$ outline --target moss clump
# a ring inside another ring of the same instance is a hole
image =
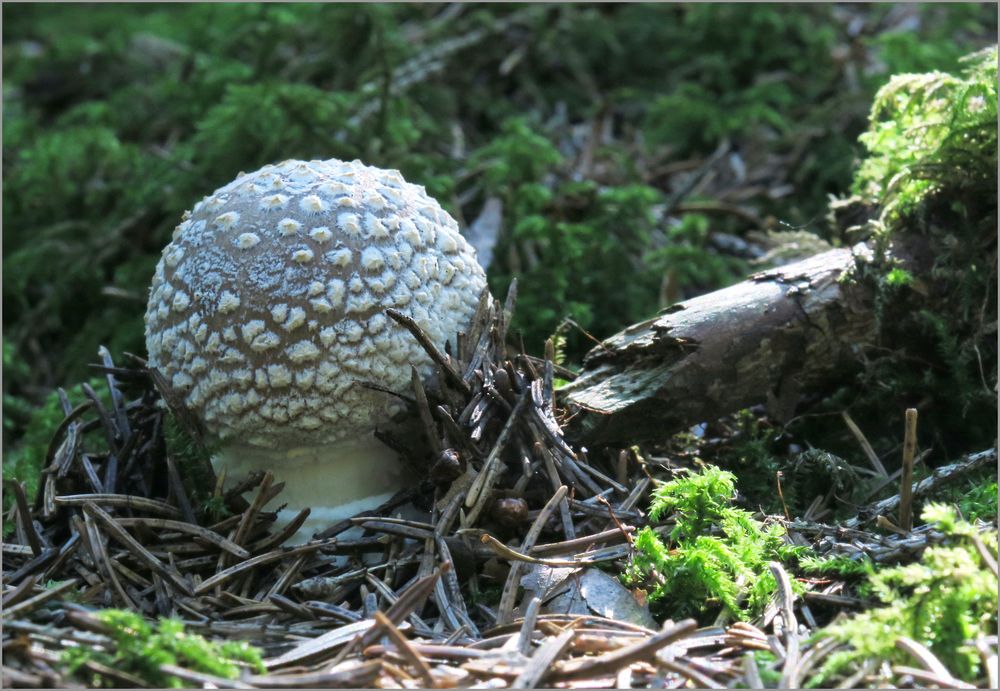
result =
[[[669,516],[676,522],[666,542],[650,527],[643,528],[636,536],[635,553],[623,579],[630,585],[653,585],[648,598],[673,617],[702,613],[719,605],[738,618],[747,619],[760,612],[776,589],[776,583],[768,562],[794,557],[803,550],[784,544],[784,529],[777,525],[766,526],[753,518],[751,512],[731,506],[736,495],[734,475],[709,465],[701,471],[667,482],[656,489],[651,504],[650,518],[656,521]]]
[[[187,633],[180,621],[162,618],[154,627],[138,614],[123,610],[107,609],[96,613],[96,617],[108,627],[108,634],[114,643],[114,653],[92,646],[72,648],[64,652],[63,659],[73,673],[88,661],[93,661],[139,677],[156,688],[185,688],[185,682],[161,671],[160,667],[165,664],[182,666],[192,670],[230,679],[238,678],[241,664],[258,673],[265,673],[260,650],[244,642],[228,641],[220,643],[211,642],[199,635]],[[90,686],[100,688],[115,686],[115,681],[95,673],[88,681]]]
[[[827,575],[845,577],[867,577],[872,575],[875,570],[874,563],[866,556],[856,559],[842,556],[826,557],[819,557],[810,555],[799,558],[799,567],[806,573],[818,575]]]
[[[879,91],[872,107],[868,130],[860,139],[869,153],[858,168],[854,183],[855,198],[876,217],[847,231],[846,240],[872,240],[877,260],[846,280],[858,280],[871,288],[878,327],[879,346],[867,353],[863,370],[804,417],[789,424],[786,430],[808,444],[847,458],[857,458],[857,445],[845,430],[825,423],[824,414],[848,410],[855,420],[878,420],[878,424],[864,425],[867,438],[880,455],[898,446],[906,408],[920,410],[919,447],[935,449],[930,463],[990,447],[996,438],[997,382],[996,316],[997,312],[997,50],[992,48],[965,57],[953,73],[940,71],[893,76]]]
[[[873,106],[869,131],[860,138],[871,153],[858,170],[855,190],[881,204],[876,239],[883,249],[902,244],[917,258],[930,257],[928,270],[915,277],[889,263],[879,284],[879,302],[884,343],[898,351],[873,361],[867,378],[884,404],[888,395],[897,403],[888,408],[900,410],[922,400],[921,416],[930,422],[931,443],[949,455],[985,447],[996,436],[996,352],[997,96],[997,50],[993,48],[968,56],[957,74],[938,72],[894,76],[879,92]]]
[[[826,627],[817,634],[818,638],[831,637],[849,646],[832,654],[809,682],[810,686],[827,686],[832,678],[864,660],[885,660],[898,664],[913,664],[908,655],[894,647],[899,636],[906,636],[928,647],[954,675],[963,680],[973,680],[981,673],[979,655],[970,642],[981,636],[995,635],[997,630],[997,576],[987,566],[974,545],[975,527],[958,517],[954,508],[941,504],[929,504],[923,511],[922,518],[949,536],[947,544],[927,548],[918,563],[884,569],[871,576],[870,589],[882,605]],[[979,536],[991,554],[996,554],[997,545],[995,533],[985,532]]]
[[[964,67],[959,74],[936,72],[896,75],[877,93],[870,116],[871,127],[860,139],[870,153],[857,172],[854,187],[859,194],[881,202],[883,224],[897,228],[929,196],[945,191],[961,190],[969,196],[977,192],[995,195],[997,150],[997,50],[992,48],[969,56],[963,60]]]

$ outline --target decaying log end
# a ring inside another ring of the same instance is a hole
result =
[[[793,264],[758,273],[739,284],[671,306],[653,319],[631,326],[606,340],[586,355],[582,374],[559,392],[571,418],[567,432],[575,439],[589,444],[622,443],[658,439],[694,424],[758,403],[765,403],[778,419],[790,418],[802,392],[814,390],[841,378],[858,364],[858,351],[874,343],[876,332],[875,318],[867,291],[853,282],[839,280],[855,263],[871,257],[864,245],[851,249],[835,249]]]

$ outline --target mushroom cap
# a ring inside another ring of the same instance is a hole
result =
[[[367,434],[390,414],[390,396],[357,384],[369,381],[400,392],[409,385],[411,363],[425,379],[431,372],[431,360],[410,334],[383,313],[390,306],[413,318],[440,348],[469,325],[487,281],[473,250],[459,233],[456,221],[421,187],[405,182],[398,171],[369,167],[358,162],[289,160],[239,177],[196,204],[177,227],[156,268],[145,317],[149,365],[157,369],[216,438],[257,447],[320,445]]]

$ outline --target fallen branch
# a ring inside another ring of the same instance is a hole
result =
[[[674,305],[653,319],[628,327],[588,353],[581,376],[560,390],[570,413],[568,434],[589,443],[631,443],[653,439],[760,402],[766,402],[775,418],[788,419],[792,414],[801,394],[844,378],[844,373],[857,366],[859,352],[875,342],[876,319],[863,286],[840,280],[857,262],[866,261],[867,249],[861,245],[854,250],[836,249],[787,266],[763,272],[737,285]]]

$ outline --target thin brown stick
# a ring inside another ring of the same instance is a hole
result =
[[[498,554],[514,561],[508,573],[498,607],[498,624],[506,623],[509,619],[514,606],[514,602],[520,583],[521,562],[546,563],[509,548],[501,542],[489,535],[484,533],[481,538],[482,543],[486,544]],[[529,529],[522,542],[521,549],[525,551],[533,547],[549,518],[569,490],[564,484],[553,494]]]
[[[899,517],[900,527],[905,531],[910,531],[913,526],[912,513],[913,477],[913,470],[917,439],[916,435],[918,414],[917,409],[909,407],[905,414],[905,432],[904,437],[900,497],[900,506]]]
[[[796,618],[794,612],[794,595],[788,575],[780,563],[776,562],[770,562],[769,567],[778,585],[778,593],[784,638],[785,658],[782,670],[781,687],[786,688],[797,688],[797,669],[799,665],[799,643]]]
[[[910,676],[915,680],[926,684],[930,684],[940,688],[971,689],[978,687],[956,679],[949,674],[945,675],[940,675],[923,669],[906,666],[898,665],[892,667],[893,673],[899,676]],[[848,688],[854,688],[853,685]]]
[[[52,588],[46,590],[23,601],[9,607],[4,607],[2,614],[5,619],[13,618],[14,616],[28,612],[47,601],[53,599],[74,588],[78,585],[79,581],[75,579],[71,579]]]
[[[197,685],[203,688],[234,689],[252,689],[257,687],[238,680],[232,680],[201,672],[193,671],[177,665],[167,664],[160,664],[160,672],[174,676],[185,682],[193,682],[192,686]]]
[[[841,414],[843,420],[861,447],[864,454],[872,466],[879,475],[884,478],[888,477],[888,473],[875,452],[873,448],[862,431],[846,411],[842,411]]]
[[[632,534],[636,530],[634,526],[622,525],[618,523],[619,527],[565,541],[534,546],[527,552],[533,556],[552,553],[571,553],[575,554],[588,549],[597,544],[627,542]]]
[[[416,406],[427,438],[435,457],[439,456],[443,450],[439,434],[437,430],[420,376],[415,367],[411,366],[411,385],[413,389]]]
[[[105,542],[99,531],[94,514],[86,510],[86,504],[83,519],[88,540],[86,544],[93,550],[92,556],[96,566],[105,579],[104,587],[107,588],[108,581],[126,608],[138,610],[138,606],[125,590],[117,576],[116,572],[111,563]]]
[[[998,564],[997,557],[990,552],[978,534],[972,534],[973,543],[977,551],[984,563],[994,575],[996,577],[1000,576],[1000,569],[998,569]]]
[[[38,534],[33,523],[30,509],[23,483],[15,480],[16,481],[5,481],[4,484],[13,489],[17,511],[17,523],[19,527],[23,532],[33,555],[37,556],[41,554],[42,550],[42,545]]]
[[[480,472],[473,481],[466,495],[465,506],[472,509],[469,520],[472,521],[481,511],[503,465],[500,460],[500,455],[505,446],[507,440],[527,403],[528,399],[525,391],[520,397],[494,444]]]
[[[151,512],[166,515],[172,518],[183,518],[180,510],[162,501],[136,496],[105,493],[107,494],[84,494],[56,496],[54,500],[57,505],[82,506],[87,503],[111,506]]]
[[[129,534],[108,514],[95,504],[87,503],[83,505],[85,513],[91,516],[102,525],[109,535],[125,546],[135,557],[142,561],[152,570],[168,581],[184,594],[189,596],[194,595],[191,587],[175,569],[165,565]]]
[[[554,637],[549,638],[536,652],[519,676],[511,683],[510,688],[515,689],[527,689],[534,688],[543,681],[547,673],[551,671],[554,664],[563,654],[572,642],[577,633],[571,626]]]
[[[918,482],[913,487],[912,498],[923,496],[945,485],[997,461],[997,448],[992,448],[967,455],[959,461],[945,466],[941,466],[933,470],[931,474]],[[863,524],[873,520],[879,515],[884,515],[893,511],[900,505],[900,494],[860,508],[856,517],[844,521],[843,527],[853,529]]]
[[[239,558],[244,559],[250,558],[250,552],[215,532],[191,523],[167,519],[141,517],[137,518],[116,518],[117,524],[123,527],[144,526],[161,530],[175,531],[192,535],[234,555]]]
[[[417,340],[427,353],[441,368],[450,381],[466,395],[472,393],[469,384],[464,381],[461,376],[455,369],[450,358],[441,352],[412,318],[393,308],[385,309],[385,314],[408,330]]]
[[[662,631],[639,642],[608,654],[593,658],[587,658],[567,663],[553,672],[553,676],[561,680],[587,678],[592,678],[617,671],[621,668],[636,661],[648,659],[659,650],[672,642],[689,634],[697,628],[697,622],[692,619],[685,619],[680,622],[666,626]]]
[[[896,648],[908,654],[919,662],[923,668],[932,673],[941,677],[951,680],[952,675],[944,664],[928,649],[923,645],[913,639],[903,636],[896,639],[895,646]]]
[[[199,584],[194,590],[195,596],[204,593],[239,574],[243,573],[260,565],[314,551],[322,547],[333,546],[337,544],[337,538],[332,538],[326,540],[311,542],[296,547],[281,549],[249,559],[217,573],[213,576]]]
[[[381,627],[405,659],[416,669],[426,688],[437,688],[436,681],[427,662],[387,616],[380,611],[376,611],[374,617],[377,625]]]

